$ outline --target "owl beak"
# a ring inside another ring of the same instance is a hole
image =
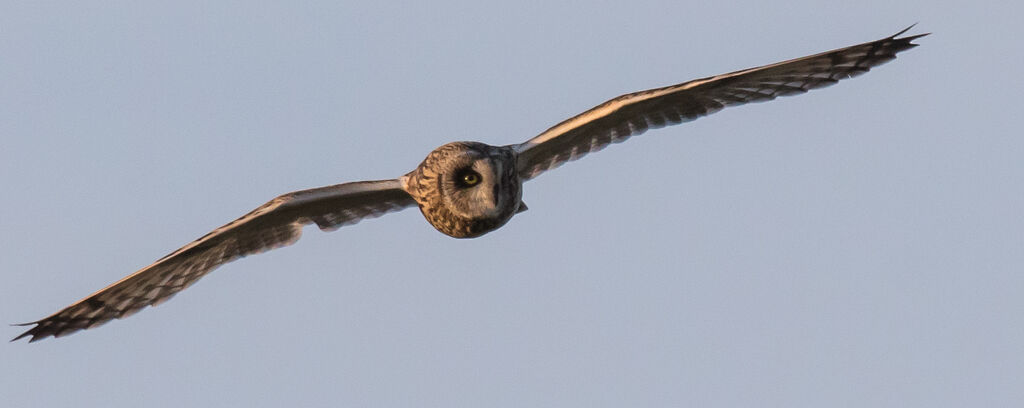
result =
[[[527,205],[522,201],[520,201],[516,214],[518,214],[527,211],[528,209]]]

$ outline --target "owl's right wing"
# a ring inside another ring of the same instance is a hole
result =
[[[675,85],[622,95],[556,125],[524,143],[512,146],[518,153],[518,167],[520,179],[527,180],[567,162],[644,132],[649,129],[690,121],[715,112],[725,107],[771,100],[779,96],[800,94],[812,89],[828,86],[846,78],[854,77],[895,58],[897,53],[918,46],[910,42],[927,34],[896,38],[908,29],[879,40],[773,64],[695,80]]]
[[[114,319],[126,317],[147,306],[158,304],[184,289],[218,266],[245,256],[292,244],[299,238],[304,225],[314,223],[322,230],[328,231],[414,205],[415,201],[404,189],[399,179],[348,183],[294,192],[279,196],[236,220],[218,228],[150,265],[45,318],[25,325],[37,325],[11,341],[31,336],[30,343],[49,336],[58,337],[100,325]]]

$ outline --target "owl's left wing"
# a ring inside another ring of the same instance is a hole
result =
[[[30,343],[49,336],[58,337],[101,325],[111,320],[126,317],[147,306],[159,304],[192,284],[218,266],[245,256],[292,244],[299,239],[303,225],[314,223],[323,230],[330,231],[340,227],[414,205],[415,201],[404,189],[399,179],[348,183],[294,192],[279,196],[247,214],[211,232],[140,270],[75,303],[43,319],[23,325],[36,325],[11,341],[31,336]]]
[[[896,34],[879,40],[773,64],[695,80],[671,86],[622,95],[556,125],[526,142],[512,147],[517,151],[520,179],[527,180],[567,162],[644,132],[648,129],[690,121],[715,112],[725,107],[771,100],[779,96],[800,94],[812,89],[824,87],[866,72],[871,68],[895,59],[897,53],[918,46],[910,42],[927,34],[897,38],[911,27]]]

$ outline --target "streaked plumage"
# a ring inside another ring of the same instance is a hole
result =
[[[883,39],[797,59],[620,96],[554,126],[522,144],[494,146],[476,142],[452,142],[432,151],[416,169],[397,179],[348,183],[290,193],[276,198],[240,218],[217,229],[127,277],[43,319],[25,325],[36,325],[13,340],[30,336],[32,342],[50,336],[59,337],[135,313],[142,308],[165,301],[218,266],[238,258],[291,244],[299,238],[303,225],[314,224],[327,231],[417,204],[428,222],[445,235],[460,238],[478,237],[502,226],[514,215],[527,209],[521,200],[522,182],[572,160],[651,129],[689,121],[729,106],[768,100],[834,84],[840,80],[867,72],[870,68],[894,59],[897,53],[916,46],[910,42],[927,34],[898,38],[905,30]]]

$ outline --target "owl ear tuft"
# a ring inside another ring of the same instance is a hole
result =
[[[528,209],[527,205],[522,201],[520,201],[516,214],[518,214],[527,211]]]

